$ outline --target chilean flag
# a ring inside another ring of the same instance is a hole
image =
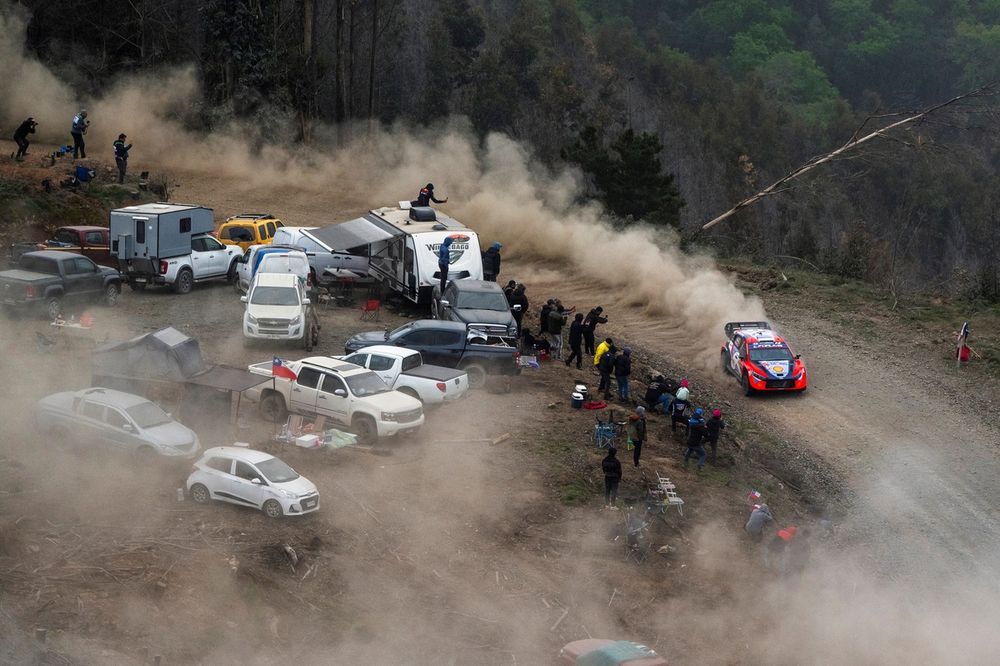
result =
[[[297,379],[296,373],[289,368],[281,359],[275,356],[272,361],[272,376],[276,378],[285,378],[293,381]]]

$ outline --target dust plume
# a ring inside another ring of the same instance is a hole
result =
[[[200,92],[194,68],[181,68],[122,79],[98,97],[78,96],[54,73],[25,53],[22,45],[25,22],[21,13],[8,10],[0,18],[0,53],[7,70],[21,73],[9,79],[0,111],[9,126],[30,114],[41,120],[42,138],[67,142],[70,118],[80,105],[88,106],[92,123],[87,138],[92,155],[102,155],[121,131],[135,144],[131,160],[138,165],[153,160],[158,168],[194,175],[225,176],[250,188],[279,192],[294,190],[323,201],[335,190],[340,206],[346,198],[361,210],[411,199],[422,184],[432,180],[451,202],[441,208],[480,232],[484,241],[501,240],[509,257],[522,257],[562,268],[571,279],[607,285],[610,300],[640,306],[650,315],[664,318],[669,325],[681,327],[692,340],[704,341],[704,357],[712,359],[723,321],[764,316],[760,300],[743,295],[708,257],[689,256],[679,249],[676,235],[670,230],[638,227],[625,231],[610,226],[599,206],[582,203],[583,184],[579,171],[564,167],[551,169],[539,164],[529,148],[504,135],[492,134],[480,142],[463,119],[452,119],[431,128],[396,126],[377,130],[374,135],[355,131],[341,149],[332,146],[333,129],[319,131],[331,145],[289,149],[285,138],[289,128],[234,125],[207,135],[185,130],[184,119]],[[331,224],[347,218],[295,220],[300,224]]]

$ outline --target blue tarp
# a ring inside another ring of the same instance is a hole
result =
[[[619,666],[628,662],[643,659],[657,657],[655,651],[643,645],[629,641],[617,641],[582,655],[577,658],[576,662],[577,666]]]

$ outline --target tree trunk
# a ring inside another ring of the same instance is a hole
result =
[[[336,9],[335,30],[335,47],[337,55],[337,61],[335,73],[335,120],[339,123],[343,123],[346,117],[346,58],[345,29],[347,0],[338,0]]]
[[[315,0],[303,0],[303,31],[302,40],[304,60],[306,69],[306,83],[300,111],[302,139],[306,143],[311,143],[313,132],[313,124],[316,113],[315,105],[317,80],[317,72],[315,50],[315,25],[316,11]]]
[[[376,68],[376,53],[378,38],[378,25],[379,13],[378,0],[372,0],[372,18],[370,48],[369,71],[368,104],[369,131],[372,131],[375,118],[375,90]]]

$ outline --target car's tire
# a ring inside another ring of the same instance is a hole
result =
[[[359,443],[369,445],[374,444],[378,437],[377,425],[372,417],[365,415],[355,417],[352,422],[352,428],[358,436]]]
[[[128,284],[132,291],[141,292],[146,290],[148,283],[144,282],[129,281]]]
[[[234,259],[231,263],[227,272],[227,282],[231,283],[235,283],[237,280],[237,266],[238,262]]]
[[[44,312],[50,321],[55,321],[62,312],[62,301],[61,297],[51,297],[46,299],[44,306]]]
[[[259,412],[262,418],[271,422],[283,422],[287,418],[288,412],[284,397],[279,393],[275,392],[271,392],[263,397],[259,405]]]
[[[469,382],[469,387],[475,389],[481,388],[485,385],[487,374],[486,370],[481,364],[475,363],[470,363],[460,368],[467,373]]]
[[[118,303],[121,292],[121,285],[116,283],[110,283],[104,288],[103,300],[105,304],[110,307],[114,307]]]
[[[206,504],[212,499],[208,488],[202,484],[193,484],[189,492],[191,499],[198,504]]]
[[[174,292],[178,294],[189,294],[193,288],[194,280],[192,271],[187,268],[183,268],[178,272],[173,285]]]
[[[261,510],[267,518],[276,519],[283,516],[283,511],[281,505],[278,501],[269,498],[262,506]]]
[[[723,373],[730,374],[730,355],[725,351],[721,351],[721,362]]]
[[[741,375],[740,383],[744,396],[752,396],[754,393],[754,389],[750,386],[748,375],[745,370]]]

